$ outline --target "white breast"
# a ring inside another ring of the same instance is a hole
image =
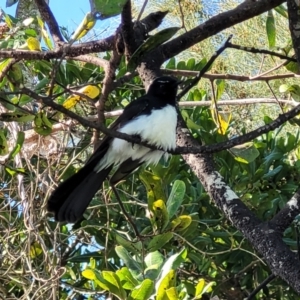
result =
[[[142,115],[131,121],[120,129],[119,131],[130,135],[139,135],[143,141],[147,141],[149,143],[160,147],[166,151],[171,149],[175,149],[176,145],[176,136],[177,114],[175,107],[167,104],[164,108],[155,110],[154,109],[150,115]],[[113,139],[107,152],[96,168],[98,171],[113,164],[117,165],[130,158],[134,160],[138,159],[147,163],[157,164],[162,156],[166,152],[157,150],[154,151],[148,148],[138,145],[130,143],[124,140],[115,138]]]

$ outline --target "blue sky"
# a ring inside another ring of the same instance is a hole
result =
[[[60,26],[67,27],[70,33],[74,31],[80,23],[84,17],[86,13],[90,11],[89,0],[50,0],[50,7]],[[98,21],[94,29],[96,33],[101,35],[98,38],[106,36],[114,31],[114,30],[118,25],[119,17],[111,18],[104,21]],[[17,5],[11,6],[13,7],[6,8],[6,0],[0,0],[0,6],[5,12],[14,16]],[[104,30],[106,32],[101,34]]]

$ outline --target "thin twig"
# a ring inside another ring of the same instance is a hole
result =
[[[267,278],[255,289],[254,289],[248,297],[247,300],[249,300],[253,299],[258,292],[262,289],[269,283],[277,277],[273,274],[272,274]]]
[[[128,221],[132,228],[134,232],[136,237],[139,238],[140,238],[140,234],[135,224],[132,220],[128,213],[127,213],[125,208],[119,195],[117,190],[113,184],[111,184],[111,187],[120,206],[121,210],[123,213],[127,221]]]

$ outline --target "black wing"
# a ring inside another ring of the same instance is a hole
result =
[[[111,170],[113,166],[110,166],[99,172],[95,172],[94,168],[108,151],[110,143],[113,137],[107,135],[102,141],[99,146],[87,162],[83,168],[59,185],[55,191],[53,192],[48,201],[48,210],[55,213],[56,220],[61,221],[75,222],[81,217],[95,194],[99,189]],[[116,130],[131,120],[140,115],[146,110],[149,105],[149,100],[145,95],[129,104],[124,110],[122,114],[115,121],[110,128]],[[121,164],[119,169],[113,177],[115,183],[123,178],[141,163],[134,161],[133,160],[131,164],[125,162]]]

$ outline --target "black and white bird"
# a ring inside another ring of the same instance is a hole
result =
[[[115,121],[110,128],[126,134],[138,136],[141,140],[158,147],[164,150],[155,150],[120,139],[107,136],[103,139],[100,145],[87,162],[78,172],[60,184],[50,197],[48,201],[48,210],[54,212],[56,221],[66,221],[72,223],[82,218],[84,212],[95,194],[100,188],[112,169],[116,166],[116,170],[110,179],[110,183],[114,185],[132,172],[143,163],[150,164],[157,164],[163,155],[168,156],[167,151],[176,148],[176,128],[177,122],[176,99],[177,89],[179,82],[177,79],[167,76],[163,76],[155,79],[150,86],[146,94],[132,102],[126,107],[123,112]]]

